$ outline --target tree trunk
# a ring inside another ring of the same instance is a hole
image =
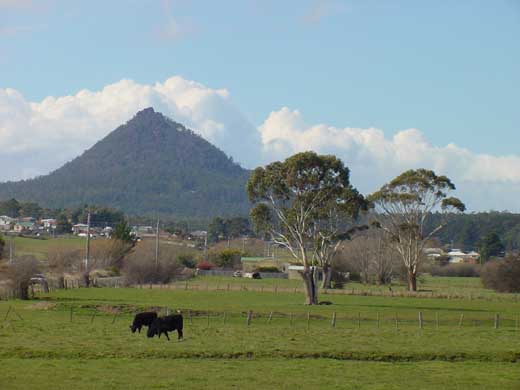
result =
[[[18,287],[17,292],[18,298],[22,300],[28,300],[29,298],[29,285],[25,283],[21,283]]]
[[[65,289],[65,277],[62,275],[58,277],[57,281],[58,285],[58,289]]]
[[[85,271],[82,276],[85,287],[90,287],[90,276],[88,271]]]
[[[332,272],[332,268],[331,267],[326,265],[323,269],[323,279],[322,288],[327,289],[331,289]]]
[[[314,305],[318,304],[318,293],[316,271],[315,267],[309,267],[300,273],[303,279],[305,288],[306,296],[306,305]]]
[[[417,276],[415,272],[412,269],[408,269],[408,290],[411,291],[417,291]]]

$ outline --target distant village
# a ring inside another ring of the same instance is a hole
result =
[[[57,220],[51,218],[38,220],[32,217],[13,218],[3,215],[0,218],[0,232],[34,236],[47,235],[54,236],[57,224]],[[479,264],[481,258],[479,253],[475,251],[470,251],[466,252],[457,248],[451,248],[447,250],[440,248],[425,248],[424,252],[427,258],[440,265],[449,264]],[[80,237],[86,237],[89,230],[91,237],[104,237],[109,238],[113,231],[113,227],[109,226],[98,227],[92,225],[89,229],[88,224],[80,223],[72,225],[70,234]],[[140,226],[132,226],[132,232],[138,237],[156,236],[156,231],[153,226]],[[207,231],[199,230],[188,233],[186,238],[194,240],[204,241],[207,236]]]

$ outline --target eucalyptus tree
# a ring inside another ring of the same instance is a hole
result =
[[[449,213],[465,211],[465,205],[457,198],[449,196],[451,192],[455,190],[455,186],[447,176],[438,176],[432,170],[418,169],[404,172],[385,185],[378,191],[369,196],[368,200],[372,203],[375,209],[374,216],[380,226],[388,235],[390,244],[400,257],[407,271],[409,291],[417,291],[416,283],[418,270],[423,256],[423,250],[427,241],[444,227],[447,223],[446,217]],[[442,216],[429,232],[424,229],[433,211]]]
[[[282,162],[278,161],[255,169],[249,179],[247,189],[249,198],[255,205],[250,214],[257,231],[266,233],[275,244],[286,248],[289,252],[303,267],[301,274],[305,287],[307,304],[318,304],[318,294],[317,266],[320,261],[328,262],[333,258],[332,254],[337,250],[338,242],[345,237],[338,228],[329,229],[333,220],[355,208],[352,203],[354,198],[357,202],[362,198],[350,184],[349,170],[338,157],[327,155],[318,155],[312,151],[296,154]]]

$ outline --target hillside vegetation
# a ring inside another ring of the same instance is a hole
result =
[[[249,172],[235,163],[220,150],[190,130],[149,108],[138,113],[130,121],[116,129],[80,156],[48,175],[29,180],[0,184],[0,199],[12,199],[36,202],[45,207],[60,208],[94,204],[118,208],[131,215],[155,214],[188,217],[208,217],[216,215],[247,215],[248,205],[245,192],[245,185]]]

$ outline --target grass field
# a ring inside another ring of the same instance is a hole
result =
[[[13,245],[16,256],[23,256],[27,255],[34,256],[39,259],[42,260],[46,258],[49,251],[60,248],[69,249],[83,249],[85,244],[85,239],[80,237],[72,236],[64,238],[46,239],[41,239],[22,237],[13,237]],[[9,238],[7,238],[7,249],[9,246]]]
[[[334,304],[330,306],[305,307],[301,294],[247,291],[194,291],[155,289],[122,289],[78,289],[57,291],[30,302],[12,301],[0,303],[0,331],[1,389],[106,389],[164,389],[179,386],[189,389],[209,388],[336,389],[398,389],[412,386],[418,389],[520,389],[520,332],[517,321],[520,305],[516,301],[354,296],[326,296]],[[185,340],[147,339],[144,334],[131,334],[128,328],[134,312],[151,307],[161,311],[181,309],[185,319]],[[431,279],[430,284],[448,284],[454,288],[469,281]],[[494,328],[495,313],[500,315],[499,329]],[[425,320],[421,329],[418,322],[419,311]],[[247,313],[253,311],[252,321],[247,326]],[[250,286],[258,281],[242,280]],[[335,328],[331,323],[336,312]]]

